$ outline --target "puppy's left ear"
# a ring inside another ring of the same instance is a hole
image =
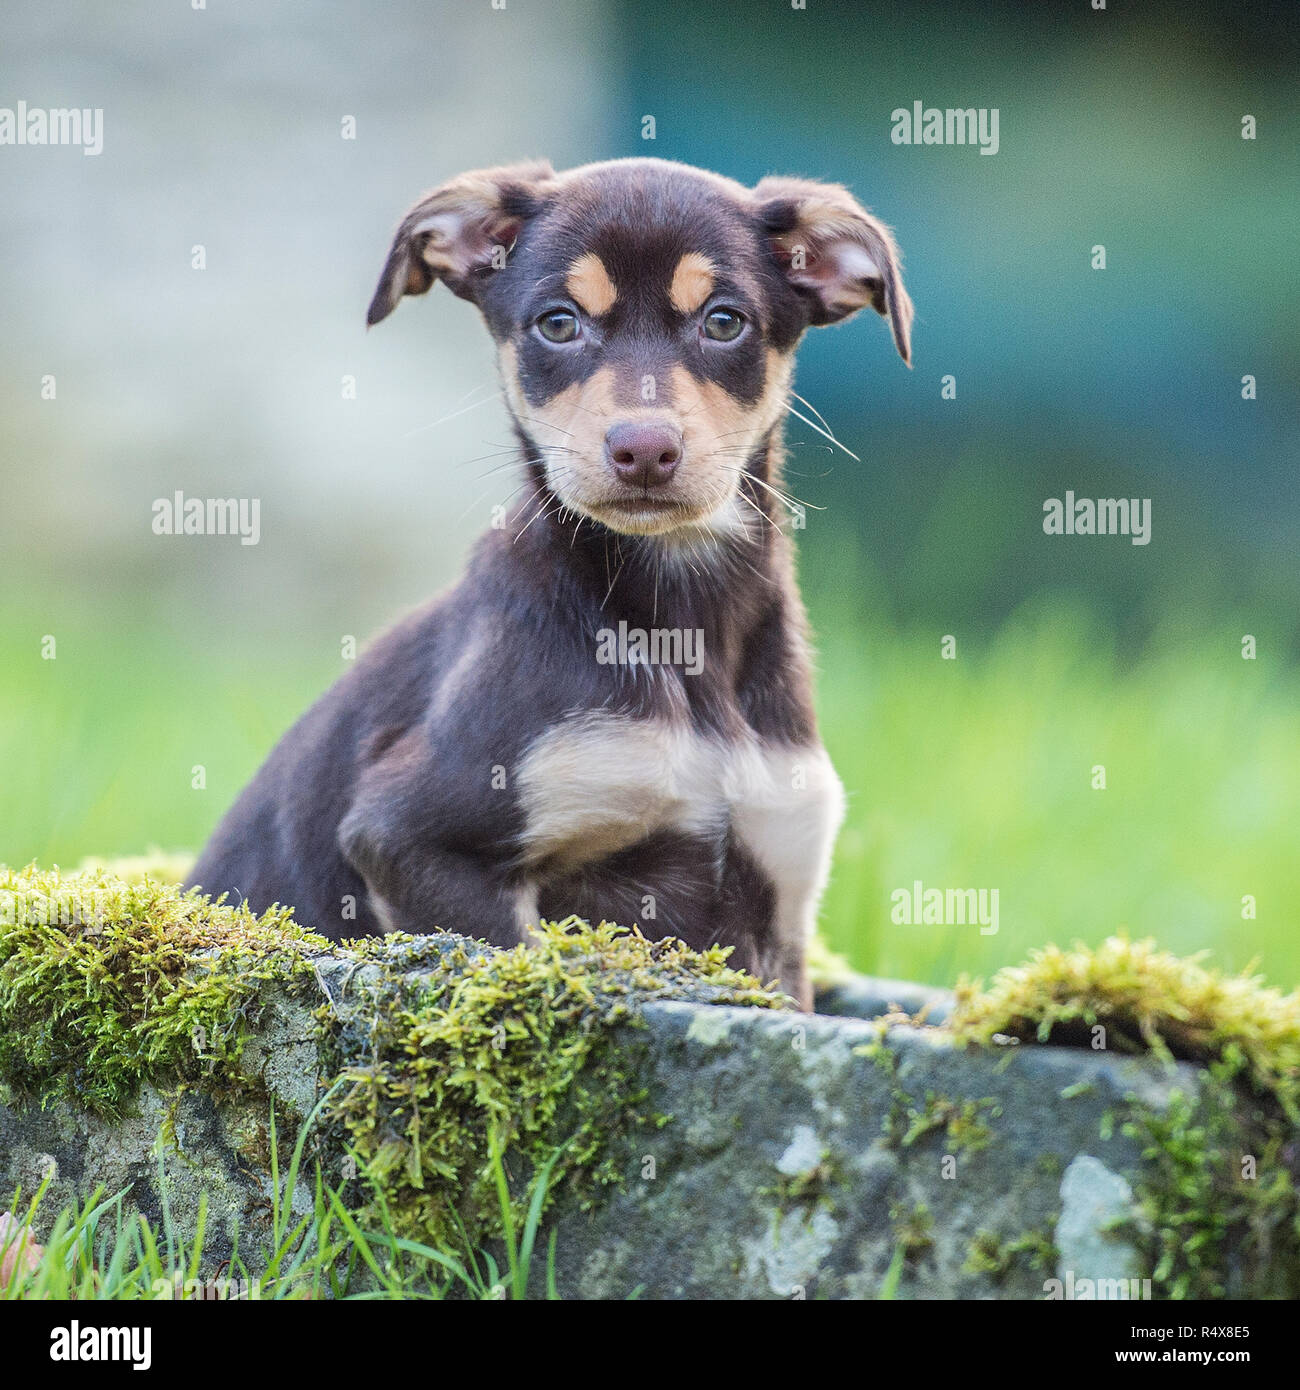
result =
[[[546,160],[464,173],[424,195],[406,214],[396,232],[366,319],[371,327],[390,315],[403,296],[424,294],[440,279],[459,297],[474,300],[478,277],[498,263],[496,258],[509,250],[525,221],[539,209],[541,191],[556,175]]]
[[[817,326],[838,322],[869,305],[889,321],[899,354],[910,367],[913,306],[901,280],[901,256],[890,229],[864,209],[843,186],[793,178],[771,177],[762,179],[752,193],[770,250],[792,284],[806,295],[811,305],[810,325]]]

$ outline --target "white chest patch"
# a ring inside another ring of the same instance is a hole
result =
[[[577,715],[538,737],[527,750],[516,776],[525,815],[525,854],[532,861],[548,860],[565,870],[606,857],[663,829],[707,832],[725,827],[728,809],[722,794],[722,750],[676,724],[593,712]]]
[[[606,857],[663,830],[720,834],[729,826],[776,887],[778,936],[794,950],[802,951],[828,871],[831,851],[843,812],[843,790],[823,747],[766,746],[753,735],[728,743],[705,738],[685,725],[591,711],[574,717],[535,739],[518,768],[517,783],[525,816],[525,857],[565,871]]]

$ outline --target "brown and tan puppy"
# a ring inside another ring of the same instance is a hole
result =
[[[439,280],[480,308],[496,346],[527,485],[515,519],[481,539],[459,585],[385,635],[286,735],[219,827],[192,874],[205,891],[293,904],[301,921],[332,937],[437,927],[512,945],[540,917],[637,922],[647,935],[734,946],[733,963],[780,982],[806,1008],[811,1001],[803,963],[842,810],[842,790],[816,733],[803,609],[795,585],[780,482],[781,440],[795,349],[806,327],[837,322],[868,305],[887,319],[900,354],[909,361],[912,312],[892,235],[840,186],[770,177],[751,190],[713,174],[657,160],[632,158],[556,173],[543,162],[468,173],[422,197],[400,224],[367,317],[372,325]]]

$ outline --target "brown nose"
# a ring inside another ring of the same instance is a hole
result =
[[[668,424],[647,422],[617,424],[608,431],[605,441],[606,455],[613,470],[620,480],[630,485],[647,488],[661,486],[668,482],[681,459],[682,435],[680,430]]]

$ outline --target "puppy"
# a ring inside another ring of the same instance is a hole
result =
[[[479,541],[459,584],[389,632],[287,733],[220,825],[195,867],[191,883],[263,909],[278,900],[328,938],[444,928],[508,947],[541,918],[612,920],[698,947],[733,946],[732,963],[780,984],[805,1009],[812,1004],[804,960],[842,811],[843,791],[816,733],[805,617],[796,587],[781,477],[782,435],[796,346],[807,327],[835,323],[868,306],[887,320],[900,355],[909,363],[912,311],[892,234],[838,185],[768,177],[751,190],[711,173],[654,159],[625,159],[558,173],[540,162],[467,173],[422,196],[399,225],[367,316],[372,326],[438,281],[479,308],[494,340],[525,486],[513,514]]]

